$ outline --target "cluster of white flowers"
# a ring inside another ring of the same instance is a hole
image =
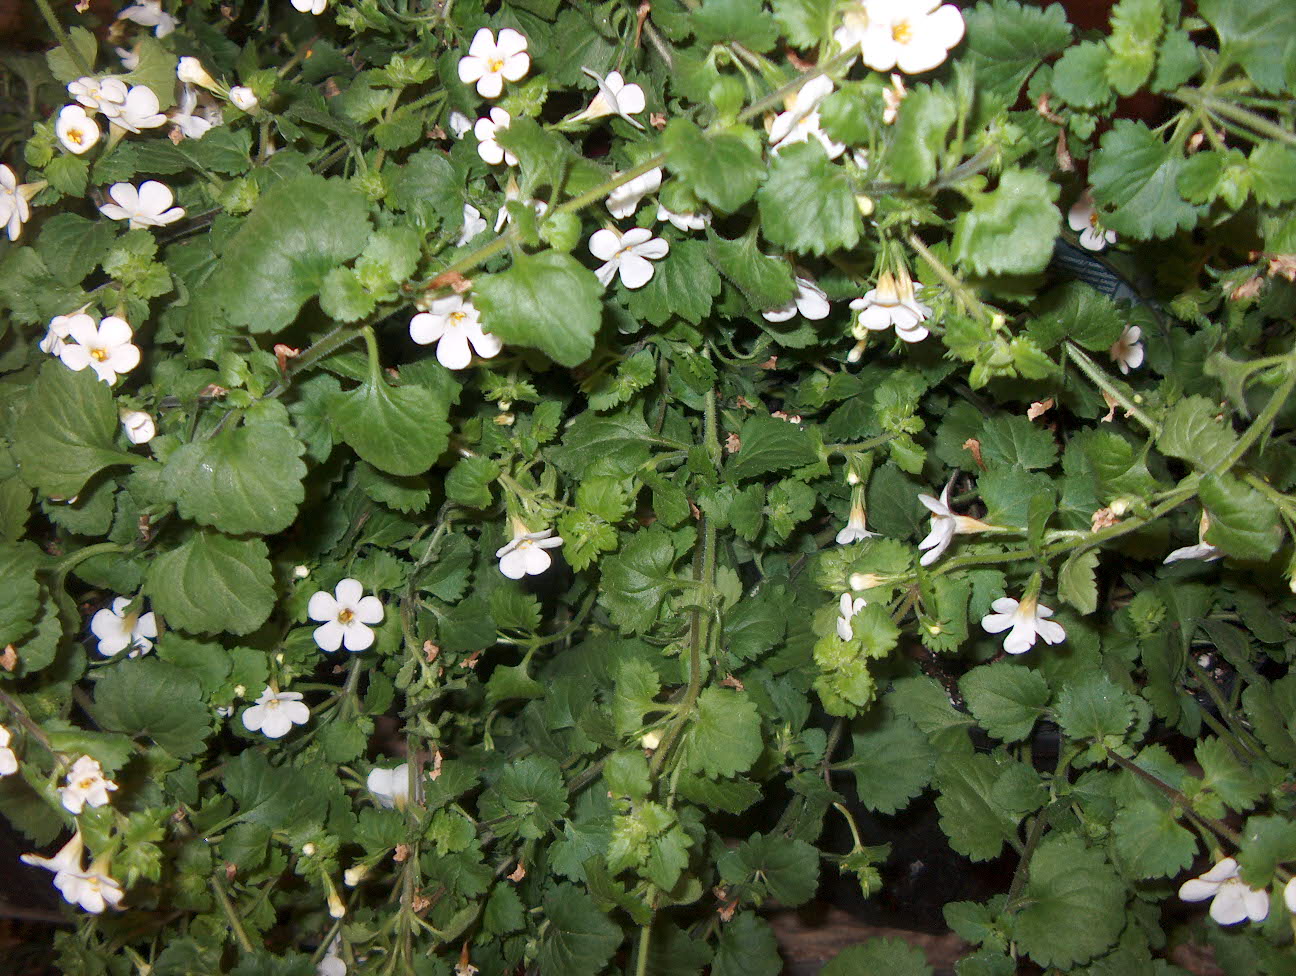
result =
[[[88,756],[82,756],[75,761],[67,774],[65,785],[58,788],[63,807],[72,814],[79,815],[85,806],[100,807],[107,805],[110,799],[108,794],[118,789],[117,785],[103,775],[102,768],[98,761]]]
[[[931,70],[943,63],[951,49],[961,41],[966,30],[960,10],[952,4],[941,4],[940,0],[857,0],[844,11],[842,25],[833,36],[843,50],[858,50],[866,66],[878,71],[890,71],[896,68],[906,74],[917,74]]]
[[[793,144],[805,142],[812,137],[820,143],[830,159],[837,159],[846,149],[845,144],[834,141],[821,129],[819,106],[835,89],[832,79],[824,75],[819,75],[807,82],[785,100],[786,110],[774,118],[768,134],[772,152],[776,154],[781,149]]]
[[[1238,862],[1233,857],[1225,857],[1202,876],[1184,882],[1179,889],[1179,897],[1183,900],[1193,902],[1211,899],[1209,916],[1221,925],[1232,925],[1248,919],[1259,922],[1267,918],[1269,910],[1269,898],[1267,890],[1250,888],[1240,879]],[[1296,913],[1296,889],[1290,881],[1285,889],[1285,900],[1290,910]]]
[[[74,904],[93,914],[101,914],[108,906],[118,908],[124,896],[120,884],[104,873],[105,865],[98,860],[87,870],[83,868],[84,843],[79,829],[68,842],[51,858],[44,858],[34,854],[25,854],[20,858],[24,863],[54,872],[53,884],[69,904]]]
[[[121,78],[110,76],[84,76],[69,83],[66,88],[76,102],[62,107],[56,121],[55,130],[61,144],[71,153],[81,155],[95,146],[101,137],[101,129],[93,115],[100,114],[121,135],[163,126],[168,119],[160,111],[160,102],[155,92],[147,85],[129,85]]]
[[[116,316],[106,316],[97,326],[91,316],[82,311],[65,316],[55,316],[49,323],[45,337],[40,341],[40,349],[56,356],[70,369],[78,372],[88,367],[92,368],[99,379],[111,385],[122,375],[134,369],[140,361],[140,350],[132,343],[133,331],[125,320]]]
[[[898,338],[908,343],[916,343],[928,337],[930,331],[921,324],[931,316],[933,310],[917,300],[916,293],[922,290],[922,284],[911,279],[907,271],[901,267],[896,273],[884,272],[879,276],[877,286],[858,299],[853,300],[849,307],[858,313],[853,333],[861,343],[869,331],[882,331],[893,327]],[[851,361],[858,361],[862,352],[862,343],[850,354]]]
[[[45,183],[20,184],[14,172],[8,165],[0,163],[0,225],[3,225],[10,241],[16,241],[21,234],[23,226],[31,217],[30,200],[44,187]]]
[[[322,623],[314,632],[314,639],[321,650],[334,652],[344,645],[349,652],[361,652],[373,645],[374,633],[371,626],[381,622],[384,615],[384,608],[376,596],[364,596],[362,582],[352,578],[344,578],[337,583],[333,594],[321,590],[313,594],[309,601],[307,611],[310,619]]]
[[[128,657],[135,658],[147,653],[153,646],[153,641],[158,635],[155,613],[126,613],[127,608],[133,602],[130,598],[118,596],[114,599],[111,606],[97,611],[91,619],[90,630],[98,640],[98,652],[105,656],[114,656],[129,648]]]

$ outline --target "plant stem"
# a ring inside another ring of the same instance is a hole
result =
[[[1043,835],[1046,820],[1045,809],[1041,809],[1037,813],[1027,837],[1025,847],[1022,853],[1010,884],[1006,899],[1007,910],[1011,911],[1018,896],[1027,879],[1029,871],[1029,864],[1034,851]]]
[[[1127,396],[1117,388],[1103,370],[1095,364],[1087,354],[1072,342],[1068,341],[1064,347],[1067,356],[1085,375],[1130,416],[1139,421],[1154,437],[1160,435],[1160,426],[1143,411]]]
[[[254,948],[247,935],[223,886],[214,875],[210,879],[210,885],[218,900],[237,941],[244,952],[253,953]]]
[[[85,61],[80,52],[72,42],[69,34],[55,14],[47,0],[36,0],[42,16],[45,21],[77,67],[83,74],[88,76],[93,75],[94,71],[93,67]]]
[[[1171,93],[1171,98],[1197,108],[1202,108],[1238,123],[1265,137],[1275,139],[1296,147],[1296,134],[1276,124],[1263,116],[1195,89],[1187,88]]]
[[[636,976],[646,976],[653,918],[652,917],[641,927],[640,932],[636,964]]]
[[[1296,354],[1288,357],[1287,375],[1266,405],[1264,409],[1239,440],[1227,457],[1212,469],[1218,473],[1226,472],[1235,465],[1258,439],[1266,433],[1296,386]]]

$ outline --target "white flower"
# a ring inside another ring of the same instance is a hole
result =
[[[118,47],[114,47],[114,51],[121,61],[123,69],[128,72],[133,72],[138,68],[140,60],[140,56],[136,51]]]
[[[100,130],[98,124],[86,114],[85,108],[79,104],[63,106],[57,119],[55,130],[60,143],[73,154],[80,155],[93,148],[100,138]]]
[[[156,435],[156,425],[151,415],[143,411],[123,411],[120,415],[121,423],[129,441],[134,445],[141,445],[149,443]]]
[[[836,534],[835,541],[840,545],[846,545],[879,535],[867,529],[865,521],[865,510],[861,504],[852,504],[847,525]]]
[[[235,86],[229,89],[229,99],[235,106],[244,112],[251,113],[256,109],[259,103],[257,97],[250,88],[243,86]]]
[[[1099,215],[1094,204],[1091,191],[1086,190],[1068,211],[1068,227],[1079,234],[1079,243],[1084,248],[1093,251],[1101,251],[1117,240],[1117,233],[1103,229],[1099,221]]]
[[[74,834],[52,858],[47,858],[31,853],[21,855],[21,861],[31,866],[40,867],[53,872],[57,875],[67,873],[80,873],[85,845],[79,828]]]
[[[1144,349],[1141,343],[1141,328],[1137,326],[1126,326],[1123,330],[1121,335],[1110,347],[1109,354],[1123,374],[1128,374],[1131,369],[1139,367],[1144,359]]]
[[[853,639],[853,630],[851,623],[854,616],[867,605],[866,600],[862,597],[853,597],[848,593],[843,593],[840,598],[839,611],[839,616],[836,621],[836,631],[840,639],[847,641]]]
[[[1005,652],[1012,654],[1022,654],[1034,645],[1037,635],[1050,645],[1062,642],[1066,636],[1062,625],[1048,619],[1055,611],[1038,603],[1034,597],[1020,602],[1011,598],[1003,597],[994,601],[990,606],[995,612],[982,618],[981,625],[988,633],[995,634],[1011,629],[1003,644]]]
[[[463,209],[463,225],[456,245],[461,247],[465,245],[487,229],[487,222],[476,208],[470,204],[465,203]]]
[[[118,596],[114,599],[110,608],[103,608],[95,613],[90,622],[90,630],[98,640],[98,652],[104,656],[114,656],[130,647],[129,657],[137,657],[148,652],[158,634],[154,612],[126,614],[126,609],[132,602],[130,598]]]
[[[87,804],[92,807],[102,807],[109,803],[108,793],[118,789],[117,785],[103,776],[102,769],[99,762],[91,757],[82,755],[73,765],[66,777],[66,785],[58,788],[61,798],[62,806],[69,812],[78,816]]]
[[[858,326],[864,330],[879,331],[894,326],[897,336],[905,342],[914,343],[925,339],[930,331],[920,324],[932,315],[932,310],[916,300],[915,293],[923,287],[920,283],[911,280],[907,272],[902,271],[896,276],[884,271],[879,277],[877,287],[850,303],[850,309],[859,311]],[[857,330],[857,338],[863,338],[863,334]]]
[[[49,323],[46,335],[39,344],[39,348],[44,352],[55,356],[59,356],[69,335],[72,324],[81,323],[91,328],[95,327],[93,319],[82,311],[69,316],[55,316]]]
[[[347,651],[358,652],[366,650],[373,644],[374,634],[370,626],[381,622],[384,615],[383,606],[376,596],[364,596],[361,582],[352,578],[344,578],[337,583],[334,596],[322,590],[311,595],[307,610],[309,618],[323,624],[314,631],[314,638],[319,647],[328,652],[337,651],[344,643]]]
[[[954,513],[949,506],[949,494],[953,480],[944,487],[939,499],[926,494],[919,494],[918,499],[931,513],[931,526],[929,534],[919,544],[920,550],[929,550],[920,558],[920,565],[927,566],[936,561],[946,550],[956,534],[971,534],[986,530],[990,526],[979,520]]]
[[[118,908],[123,898],[123,894],[120,884],[110,877],[92,869],[90,872],[64,872],[55,875],[54,884],[68,903],[77,905],[86,911],[95,914],[101,914],[107,906]]]
[[[812,136],[819,141],[830,159],[835,159],[845,151],[845,144],[833,141],[820,127],[819,104],[834,91],[834,84],[828,76],[820,75],[807,82],[786,100],[787,110],[775,117],[769,132],[770,145],[774,152],[793,144],[805,142]]]
[[[259,731],[273,740],[282,737],[295,725],[305,724],[310,719],[310,711],[302,701],[303,694],[287,691],[274,691],[267,686],[253,705],[245,709],[242,718],[245,728],[253,732]]]
[[[185,139],[200,139],[215,125],[220,123],[202,114],[195,114],[195,110],[198,106],[198,94],[192,86],[187,84],[182,86],[182,91],[177,107],[168,114],[168,118]]]
[[[317,16],[323,13],[327,6],[327,0],[291,0],[292,6],[301,13],[309,13]]]
[[[159,111],[160,105],[158,97],[148,86],[138,85],[131,87],[119,114],[111,117],[112,124],[132,133],[138,133],[143,129],[159,127],[167,122],[166,116]]]
[[[100,112],[110,119],[120,115],[126,101],[129,89],[125,82],[115,77],[96,78],[91,76],[85,76],[67,84],[67,89],[81,105],[90,110]]]
[[[458,76],[464,84],[476,83],[478,94],[487,99],[495,99],[501,94],[504,81],[516,82],[526,76],[530,66],[526,37],[510,27],[500,30],[498,41],[491,30],[483,27],[477,31],[470,46],[468,55],[460,59],[458,66]]]
[[[147,180],[138,189],[129,183],[115,183],[109,189],[109,196],[116,202],[99,207],[101,213],[113,220],[129,220],[131,230],[170,224],[182,218],[185,213],[183,208],[172,206],[175,197],[169,187],[159,181]]]
[[[192,57],[181,57],[178,62],[176,71],[178,80],[187,85],[197,85],[219,93],[221,87],[203,66],[198,58]]]
[[[1268,891],[1249,888],[1239,877],[1238,862],[1229,856],[1220,861],[1201,877],[1185,881],[1179,890],[1179,897],[1183,900],[1193,902],[1212,899],[1208,915],[1221,925],[1232,925],[1247,919],[1258,922],[1262,921],[1268,916],[1269,904]],[[1290,899],[1290,884],[1285,897]]]
[[[655,192],[660,188],[663,174],[661,168],[654,168],[618,187],[609,194],[606,200],[606,207],[614,218],[623,219],[633,215],[643,197],[649,193]]]
[[[844,51],[859,46],[865,64],[876,71],[891,71],[894,67],[907,74],[923,73],[939,66],[946,58],[949,50],[960,42],[966,32],[961,12],[951,4],[941,4],[939,0],[858,0],[844,15],[843,26],[835,32],[834,38]]]
[[[812,320],[821,320],[829,314],[830,306],[825,292],[807,275],[794,275],[796,294],[785,305],[761,312],[766,321],[777,322],[787,321],[799,312],[804,318]]]
[[[340,937],[335,937],[329,947],[327,954],[321,959],[316,968],[316,976],[346,976],[347,968],[345,961],[339,956],[340,944]]]
[[[563,545],[564,540],[560,537],[552,537],[553,529],[547,529],[540,532],[518,534],[507,544],[496,551],[500,570],[506,577],[517,580],[526,575],[540,575],[552,565],[552,557],[545,550]]]
[[[473,351],[483,358],[492,358],[502,350],[502,342],[496,337],[483,331],[478,312],[471,302],[458,295],[452,295],[432,301],[428,311],[415,314],[410,323],[410,332],[412,340],[421,345],[437,342],[436,354],[438,361],[449,370],[464,369],[471,362]]]
[[[80,371],[88,366],[94,370],[100,380],[110,384],[114,383],[119,375],[130,372],[140,362],[140,351],[131,341],[133,333],[128,323],[114,315],[103,319],[96,329],[88,316],[72,316],[68,329],[69,336],[74,342],[64,342],[58,354],[62,362],[73,371]]]
[[[519,163],[516,156],[502,147],[496,139],[497,133],[510,125],[511,117],[507,111],[499,108],[491,108],[488,118],[479,118],[472,129],[478,141],[478,154],[487,164],[496,165],[502,162],[509,166],[515,166]]]
[[[1289,912],[1296,913],[1296,878],[1289,880],[1284,889],[1284,901]]]
[[[595,257],[606,262],[595,271],[599,282],[606,287],[614,276],[619,274],[621,283],[628,289],[636,289],[644,286],[653,277],[654,267],[651,262],[665,257],[669,250],[669,245],[664,239],[653,237],[650,229],[634,228],[623,234],[613,229],[604,228],[597,231],[590,237],[589,250]]]
[[[144,27],[153,27],[155,36],[161,38],[166,36],[175,30],[177,23],[176,18],[161,9],[161,0],[140,0],[140,2],[124,9],[118,15],[118,19],[126,19]]]
[[[498,209],[494,226],[494,230],[497,234],[507,224],[512,222],[513,216],[506,204],[510,201],[521,201],[521,191],[511,173],[505,189],[505,204]],[[543,215],[548,207],[546,202],[534,199],[524,202],[531,207],[537,216]]]
[[[1205,536],[1210,526],[1209,517],[1204,510],[1199,521],[1199,541],[1197,545],[1179,548],[1171,552],[1162,562],[1166,565],[1186,559],[1199,559],[1206,562],[1215,561],[1223,558],[1224,553],[1215,546],[1205,541]]]
[[[454,138],[460,139],[469,131],[473,129],[473,124],[472,120],[462,113],[457,111],[451,111],[447,123]]]
[[[30,210],[29,201],[45,184],[19,184],[15,175],[8,165],[0,163],[0,225],[5,225],[9,241],[16,241],[20,235],[24,224],[30,219]]]
[[[645,110],[646,99],[642,88],[636,84],[627,84],[618,71],[612,71],[605,78],[588,68],[582,67],[582,72],[596,81],[598,92],[588,107],[572,121],[584,121],[616,114],[640,130],[644,126],[631,116]]]
[[[710,225],[712,221],[712,216],[710,212],[705,210],[693,213],[676,213],[669,210],[659,200],[656,221],[668,221],[679,230],[687,232],[701,230]]]
[[[408,763],[403,763],[390,770],[378,768],[371,769],[366,782],[367,788],[378,800],[379,804],[385,808],[403,809],[409,801]],[[416,783],[416,796],[418,792]]]
[[[9,746],[11,739],[11,734],[6,727],[0,725],[0,777],[14,774],[18,769],[18,762],[15,754]]]

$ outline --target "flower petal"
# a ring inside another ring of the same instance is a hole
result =
[[[338,612],[338,605],[333,595],[322,590],[313,594],[308,603],[307,611],[309,619],[321,622],[335,619]]]
[[[362,582],[353,578],[344,578],[336,584],[335,592],[338,603],[343,606],[352,607],[359,602],[365,592]]]
[[[314,630],[313,637],[318,646],[326,652],[335,652],[341,646],[344,634],[344,627],[334,618]]]
[[[384,616],[384,609],[380,600],[375,596],[365,596],[357,603],[355,608],[356,618],[365,624],[376,624],[381,622]]]
[[[520,551],[525,561],[525,571],[527,575],[539,575],[545,572],[552,564],[552,557],[543,549],[536,546],[532,546]]]
[[[652,263],[645,258],[635,253],[628,253],[622,256],[619,269],[620,279],[625,287],[633,290],[644,286],[653,277],[654,269]]]
[[[600,260],[605,261],[612,259],[621,246],[621,238],[612,230],[605,228],[594,232],[589,239],[588,248],[591,254]]]
[[[467,338],[462,329],[451,329],[446,332],[437,344],[436,357],[443,367],[452,370],[463,369],[469,365],[472,357]]]
[[[511,579],[518,580],[526,576],[526,550],[514,549],[505,554],[500,560],[499,566],[502,574]]]
[[[371,628],[360,622],[354,622],[344,628],[344,641],[347,652],[361,652],[372,646],[375,637],[374,632]]]

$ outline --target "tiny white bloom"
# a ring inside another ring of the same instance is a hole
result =
[[[98,640],[98,652],[104,656],[114,656],[129,648],[129,657],[138,657],[152,649],[153,641],[158,635],[154,612],[126,614],[126,609],[132,602],[130,598],[118,596],[114,599],[110,607],[101,609],[95,613],[90,622],[90,630]]]
[[[39,344],[39,348],[44,352],[53,355],[58,356],[70,334],[71,327],[74,322],[81,323],[92,328],[94,327],[93,319],[82,311],[69,316],[55,316],[49,323],[46,334]]]
[[[487,99],[497,98],[501,94],[504,81],[515,82],[526,76],[530,66],[530,58],[527,52],[527,38],[512,28],[501,29],[497,42],[493,31],[483,27],[476,32],[467,55],[460,59],[458,66],[458,76],[464,84],[476,83],[478,94]]]
[[[869,538],[876,537],[878,534],[867,529],[865,519],[865,511],[862,505],[852,504],[848,520],[848,524],[837,533],[835,540],[839,545],[846,545]]]
[[[488,164],[497,165],[502,162],[508,166],[515,166],[519,163],[516,156],[502,147],[496,137],[500,130],[508,128],[511,122],[511,115],[501,108],[492,108],[489,113],[489,117],[479,118],[472,129],[478,142],[478,154]]]
[[[851,622],[854,616],[867,605],[866,600],[862,597],[853,597],[848,593],[843,593],[840,598],[839,605],[839,615],[836,621],[836,631],[840,639],[847,641],[853,639],[853,630]]]
[[[447,123],[454,138],[460,139],[469,131],[473,129],[473,121],[461,112],[455,110],[450,112]]]
[[[963,40],[965,25],[959,9],[951,4],[941,4],[939,0],[857,0],[843,15],[843,26],[834,33],[834,38],[845,51],[858,46],[866,66],[878,71],[891,71],[894,67],[907,74],[923,73],[937,67],[946,59],[949,50]]]
[[[95,914],[100,914],[108,907],[118,908],[123,898],[123,893],[119,883],[107,875],[92,870],[88,872],[68,872],[56,874],[54,884],[68,903],[77,905],[85,911]]]
[[[138,133],[143,129],[159,127],[167,122],[166,116],[160,112],[160,103],[158,97],[147,85],[137,85],[131,87],[118,115],[111,117],[112,124],[133,133]]]
[[[31,212],[29,202],[44,184],[19,184],[13,171],[7,164],[0,164],[0,225],[4,225],[10,241],[16,241],[20,235],[24,224],[30,219]]]
[[[1123,374],[1128,374],[1131,369],[1137,368],[1144,362],[1144,348],[1141,342],[1141,327],[1131,325],[1124,328],[1120,337],[1110,347],[1109,354]]]
[[[884,104],[883,123],[887,125],[893,124],[897,117],[900,106],[903,100],[908,94],[901,75],[892,72],[890,76],[891,88],[884,88],[882,92]],[[867,169],[867,152],[862,150],[855,151],[863,154],[863,160],[856,158],[856,163],[863,169]]]
[[[1296,913],[1296,877],[1288,881],[1284,889],[1284,901],[1289,912]]]
[[[109,803],[108,793],[118,789],[116,784],[104,777],[100,763],[91,757],[82,755],[72,766],[66,777],[66,785],[58,788],[61,798],[62,806],[69,812],[75,815],[80,814],[86,805],[93,807],[102,807]]]
[[[159,181],[149,180],[141,184],[139,188],[124,182],[113,184],[109,189],[109,196],[116,202],[99,207],[101,213],[113,220],[129,220],[130,229],[165,226],[182,218],[185,213],[183,208],[173,206],[174,196],[169,187]]]
[[[932,309],[916,300],[915,293],[923,287],[920,283],[911,280],[907,272],[901,271],[898,276],[884,271],[879,277],[877,287],[850,303],[850,309],[858,311],[858,327],[863,330],[878,331],[894,326],[896,335],[906,342],[913,343],[925,339],[930,331],[920,324],[932,315]],[[863,334],[857,331],[857,338],[863,338]]]
[[[188,84],[182,86],[182,91],[177,107],[167,114],[169,119],[185,139],[201,139],[214,125],[219,124],[219,115],[216,116],[217,121],[213,121],[206,113],[196,114],[199,99],[197,91]]]
[[[301,13],[309,13],[317,16],[323,13],[327,6],[327,0],[291,0],[292,6]]]
[[[676,213],[669,210],[659,200],[656,221],[668,221],[679,230],[687,232],[701,230],[710,225],[712,221],[712,216],[710,212],[705,210],[692,213]]]
[[[640,130],[644,125],[630,116],[643,112],[646,107],[646,99],[642,88],[637,84],[627,84],[618,71],[612,71],[605,78],[588,68],[582,67],[582,72],[596,81],[598,92],[588,107],[572,121],[584,121],[616,114]]]
[[[1184,882],[1179,891],[1179,897],[1183,900],[1193,902],[1212,899],[1208,915],[1221,925],[1232,925],[1248,919],[1259,922],[1267,917],[1269,909],[1269,896],[1266,890],[1249,888],[1239,877],[1238,863],[1234,858],[1228,857],[1221,860],[1202,876]]]
[[[197,85],[219,93],[221,87],[203,66],[198,58],[192,57],[183,57],[179,59],[176,72],[178,80],[189,85]]]
[[[474,239],[481,233],[487,229],[487,222],[476,208],[470,204],[465,203],[463,209],[463,225],[456,246],[462,247]]]
[[[137,51],[118,47],[114,47],[115,54],[119,57],[123,69],[128,72],[133,72],[138,68],[140,60],[140,56]]]
[[[340,936],[334,938],[327,953],[316,966],[316,976],[346,976],[347,968],[345,961],[339,956],[340,946]]]
[[[129,89],[125,82],[118,78],[109,76],[101,78],[85,76],[68,83],[67,89],[79,104],[92,111],[100,112],[110,119],[120,114],[126,101]]]
[[[819,141],[830,159],[837,159],[845,150],[846,146],[833,140],[821,129],[819,106],[834,90],[834,82],[826,76],[820,75],[807,82],[786,100],[787,110],[775,117],[768,135],[773,152],[793,144],[805,142],[812,137]]]
[[[310,619],[323,624],[314,630],[314,639],[321,649],[332,653],[344,645],[349,652],[361,652],[373,645],[374,635],[370,625],[381,623],[384,615],[383,605],[375,595],[363,596],[363,583],[351,578],[339,580],[333,595],[321,590],[312,595],[309,601],[307,612]]]
[[[980,520],[954,513],[949,506],[949,494],[953,480],[944,487],[939,499],[926,494],[920,494],[917,499],[931,512],[931,526],[929,534],[919,544],[920,550],[927,550],[920,560],[920,565],[927,566],[938,560],[951,543],[955,534],[974,534],[990,527]]]
[[[510,201],[518,201],[522,199],[520,189],[511,173],[505,189],[505,204],[498,209],[494,226],[494,230],[497,234],[507,224],[512,222],[513,216],[506,204]],[[533,199],[524,202],[530,206],[538,217],[544,214],[548,207],[547,202]]]
[[[80,371],[88,366],[94,370],[100,380],[110,384],[114,383],[119,375],[131,372],[140,361],[140,351],[131,341],[133,333],[129,324],[119,317],[111,316],[104,318],[96,329],[88,316],[72,316],[68,328],[69,337],[73,342],[64,342],[58,354],[62,362],[73,371]]]
[[[15,754],[9,746],[11,739],[11,734],[6,727],[0,725],[0,777],[10,775],[18,771],[18,762]]]
[[[564,541],[561,537],[553,537],[553,529],[547,529],[540,532],[524,533],[516,536],[508,543],[496,551],[500,570],[506,577],[517,580],[527,575],[540,575],[552,565],[552,557],[545,550],[561,546]]]
[[[1210,526],[1210,518],[1204,510],[1199,521],[1199,541],[1197,545],[1179,548],[1173,551],[1163,560],[1163,564],[1168,564],[1187,559],[1197,559],[1208,562],[1215,561],[1223,558],[1224,553],[1215,546],[1205,541],[1205,536]]]
[[[245,86],[235,86],[229,89],[229,100],[238,108],[244,112],[251,113],[256,109],[259,103],[255,93],[249,88]]]
[[[1054,611],[1031,598],[1020,602],[1012,598],[1002,597],[990,604],[994,612],[982,618],[982,626],[988,633],[995,634],[1010,630],[1004,641],[1004,650],[1011,654],[1023,654],[1034,645],[1037,635],[1050,645],[1062,642],[1066,636],[1063,626],[1049,619]]]
[[[366,783],[368,789],[384,808],[392,808],[403,809],[409,801],[408,763],[403,763],[392,769],[375,768],[370,771]]]
[[[830,306],[825,292],[817,286],[813,278],[806,273],[794,275],[796,293],[785,305],[764,311],[760,314],[768,321],[775,322],[787,321],[799,313],[805,318],[811,320],[821,320],[829,314]]]
[[[294,567],[293,574],[294,578],[299,579],[306,579],[310,574],[310,568],[305,565],[298,565]]]
[[[613,190],[606,199],[606,207],[614,218],[623,219],[631,216],[635,213],[640,202],[645,195],[656,191],[660,188],[663,174],[659,166],[636,177]]]
[[[154,28],[155,37],[161,38],[166,36],[174,31],[177,25],[177,19],[162,9],[161,0],[139,0],[141,1],[122,10],[118,15],[118,19],[127,19],[141,26]]]
[[[1068,225],[1072,231],[1079,232],[1079,244],[1086,249],[1093,251],[1101,251],[1117,240],[1117,233],[1102,228],[1090,189],[1086,190],[1068,211]]]
[[[270,687],[266,687],[254,704],[245,709],[242,718],[245,728],[253,732],[260,731],[269,738],[275,739],[283,737],[295,725],[305,724],[310,719],[310,711],[302,701],[303,694],[289,691],[274,692]]]
[[[63,106],[56,121],[56,134],[61,144],[69,151],[77,155],[85,153],[96,145],[101,135],[98,124],[86,114],[85,108],[79,104]]]
[[[410,332],[412,340],[421,345],[437,342],[436,354],[438,361],[449,370],[463,369],[469,365],[474,351],[483,358],[492,358],[502,350],[502,342],[496,337],[483,331],[478,312],[471,302],[457,294],[432,301],[428,311],[415,314],[410,323]]]
[[[652,278],[655,269],[651,262],[665,257],[669,250],[669,245],[664,239],[653,237],[650,230],[643,228],[634,228],[623,234],[616,230],[604,228],[597,231],[591,236],[588,246],[592,255],[605,262],[596,271],[596,275],[601,284],[606,287],[614,276],[619,274],[621,282],[628,290],[642,287]]]
[[[121,423],[129,441],[134,445],[141,445],[149,443],[156,435],[156,427],[155,422],[151,415],[143,411],[123,411],[120,415]]]

